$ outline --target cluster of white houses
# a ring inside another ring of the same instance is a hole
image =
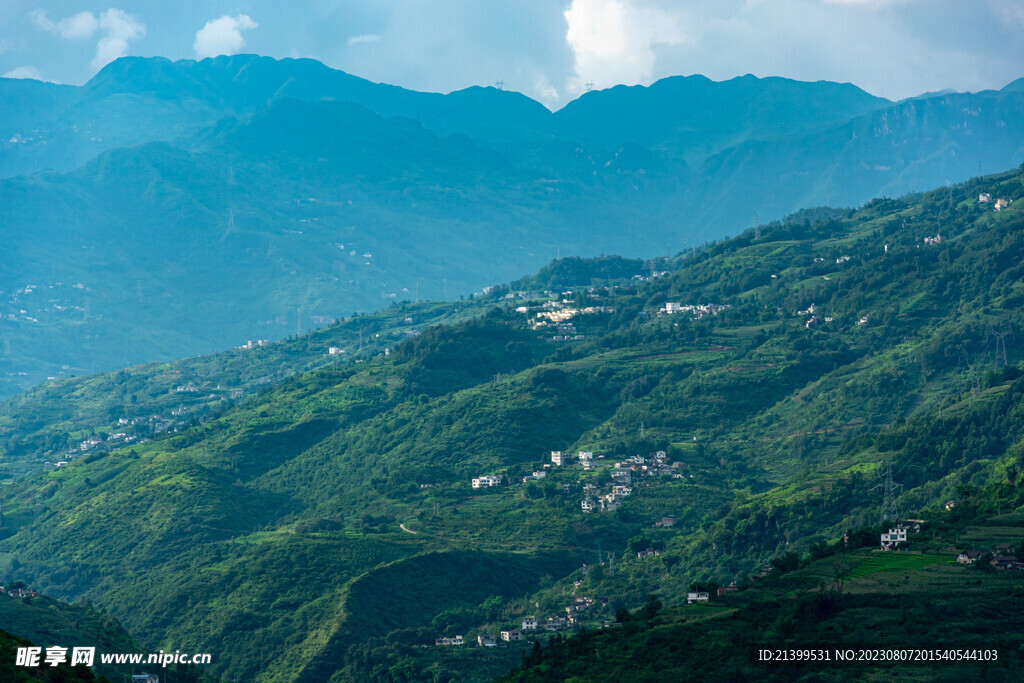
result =
[[[999,211],[1009,206],[1013,200],[1009,200],[1002,198],[997,198],[994,203],[994,210]],[[993,202],[991,194],[987,193],[981,193],[978,198],[979,203],[991,203]]]
[[[661,316],[664,315],[689,314],[699,319],[707,315],[715,316],[722,311],[731,308],[731,305],[707,304],[683,304],[676,302],[666,302],[662,308],[657,311],[657,315]]]

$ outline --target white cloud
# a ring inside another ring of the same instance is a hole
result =
[[[134,17],[119,9],[111,8],[102,13],[99,20],[99,26],[106,34],[98,41],[96,54],[91,63],[93,69],[98,70],[110,62],[127,55],[130,41],[136,40],[144,36],[146,32],[145,26]]]
[[[235,54],[245,46],[245,40],[241,31],[255,29],[259,25],[247,15],[241,14],[234,17],[226,15],[209,21],[196,33],[193,48],[198,58]]]
[[[94,14],[84,11],[56,22],[52,21],[44,10],[38,9],[30,14],[30,19],[38,28],[61,36],[66,39],[84,39],[89,38],[99,29],[99,22]]]
[[[90,64],[93,70],[98,70],[113,60],[127,55],[131,41],[139,39],[145,35],[145,25],[132,16],[119,9],[111,8],[97,16],[90,12],[83,11],[54,23],[44,10],[36,10],[30,14],[30,19],[37,28],[70,40],[89,39],[99,32],[103,34],[97,43],[96,53]]]
[[[654,74],[656,57],[653,47],[657,45],[675,45],[686,42],[686,35],[679,17],[671,12],[655,7],[642,6],[635,0],[573,0],[571,7],[564,14],[568,27],[566,39],[574,55],[575,79],[571,80],[569,89],[574,92],[583,92],[585,82],[593,82],[598,87],[649,82]]]
[[[3,74],[3,78],[44,80],[40,72],[36,67],[29,65],[20,66]]]
[[[351,37],[345,42],[349,46],[360,44],[374,43],[379,42],[381,36],[374,34],[365,34]]]
[[[526,94],[552,109],[560,103],[560,94],[557,89],[553,86],[545,74],[541,71],[537,71],[533,74],[532,85],[532,91]]]
[[[1012,30],[1019,30],[1024,29],[1024,5],[1019,4],[1017,0],[990,0],[990,5],[992,10],[1004,26]]]

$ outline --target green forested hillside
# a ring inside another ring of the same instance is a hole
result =
[[[604,287],[601,278],[629,275],[618,260],[551,267],[530,288],[579,278],[581,287],[509,299],[502,287],[464,304],[467,309],[378,355],[294,375],[204,423],[16,482],[2,492],[7,537],[0,544],[0,573],[65,598],[89,597],[150,648],[174,646],[218,653],[212,673],[261,680],[478,680],[514,663],[521,643],[497,648],[433,648],[433,637],[495,633],[529,615],[552,618],[580,599],[579,623],[594,629],[655,595],[668,607],[681,604],[692,584],[741,582],[773,559],[784,569],[801,553],[824,553],[852,529],[872,546],[882,518],[884,472],[897,484],[888,514],[924,519],[946,542],[926,550],[950,562],[971,532],[988,545],[1020,543],[1017,527],[1008,523],[986,536],[963,522],[1016,513],[1024,501],[1021,485],[1024,388],[1015,336],[1021,328],[1024,175],[1017,171],[902,199],[874,201],[857,210],[816,210],[675,257],[670,267]],[[501,474],[501,484],[474,489],[472,479]],[[566,451],[573,462],[549,467],[551,451]],[[575,460],[577,450],[594,453],[586,468]]]
[[[150,363],[101,374],[46,382],[0,404],[0,480],[15,479],[54,463],[88,457],[168,431],[179,431],[250,398],[288,377],[317,368],[329,367],[375,356],[425,328],[443,321],[452,323],[482,315],[482,309],[464,304],[431,302],[393,307],[372,316],[356,316],[309,333],[272,343],[267,340],[250,340],[246,346],[220,353],[162,363]]]

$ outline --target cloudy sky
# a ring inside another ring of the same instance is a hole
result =
[[[1024,0],[290,0],[206,0],[202,2],[155,0],[1,0],[0,5],[0,75],[82,84],[110,61],[124,55],[163,56],[173,59],[197,59],[247,51],[277,57],[311,57],[359,76],[421,90],[446,91],[500,82],[556,108],[579,94],[588,83],[597,89],[620,83],[645,84],[669,75],[701,73],[718,81],[744,74],[852,82],[875,94],[895,99],[946,88],[967,91],[998,88],[1024,74]]]

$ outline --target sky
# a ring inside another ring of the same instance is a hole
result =
[[[647,84],[666,76],[702,74],[719,81],[746,74],[853,83],[873,94],[896,99],[947,89],[973,91],[1000,87],[1024,75],[1024,0],[289,0],[177,0],[1,0],[0,5],[0,75],[81,85],[113,59],[128,55],[199,59],[223,54],[254,53],[278,58],[310,57],[358,76],[418,90],[448,92],[472,86],[500,83],[557,109],[589,88]]]

